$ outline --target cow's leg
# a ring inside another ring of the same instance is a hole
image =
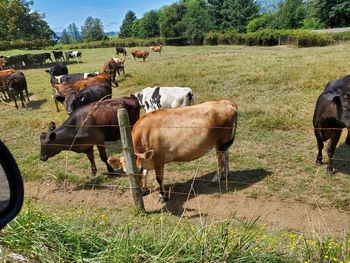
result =
[[[98,145],[100,146],[97,146],[101,160],[106,164],[108,172],[113,173],[114,171],[114,169],[108,164],[107,160],[108,158],[106,153],[105,146],[104,146]]]
[[[122,71],[123,71],[123,75],[125,78],[125,71],[123,66]]]
[[[30,101],[27,87],[25,87],[25,92],[27,97],[28,103]]]
[[[165,188],[163,184],[164,168],[164,164],[160,164],[155,167],[156,179],[159,185],[160,189],[159,201],[162,203],[166,202],[167,200]]]
[[[219,182],[223,174],[227,175],[226,174],[226,163],[225,165],[226,159],[226,151],[217,151],[217,172],[213,179],[211,180],[214,182]]]
[[[350,128],[348,128],[348,132],[346,140],[346,144],[349,145],[350,145]]]
[[[324,147],[324,144],[321,131],[320,129],[315,128],[314,131],[315,136],[316,136],[318,148],[318,152],[316,162],[318,164],[322,164],[322,151]]]
[[[333,132],[331,136],[329,145],[327,150],[328,158],[329,156],[329,161],[327,167],[327,173],[330,175],[334,174],[333,160],[334,152],[335,154],[335,149],[340,138],[342,130],[337,130]]]
[[[91,171],[92,175],[96,175],[97,170],[95,161],[94,157],[93,148],[92,146],[86,153],[86,155],[87,155],[91,165]]]
[[[21,90],[18,92],[20,93],[20,97],[22,105],[22,107],[25,107],[24,101],[25,103],[25,98],[23,94],[23,91]]]
[[[60,112],[57,100],[54,98],[54,100],[56,107],[57,112]]]
[[[144,169],[142,170],[141,179],[141,185],[142,193],[143,195],[147,195],[149,192],[147,188],[147,180],[148,170]]]
[[[18,108],[16,97],[16,95],[15,94],[11,96],[15,103],[15,107]]]

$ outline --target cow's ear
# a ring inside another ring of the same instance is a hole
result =
[[[324,94],[324,95],[327,100],[327,101],[331,102],[337,100],[338,97],[339,99],[339,95],[332,92],[328,92]]]
[[[55,132],[51,132],[49,135],[49,140],[52,141],[56,138],[56,133]]]
[[[50,122],[48,128],[49,132],[50,132],[56,129],[56,125],[55,122]]]
[[[143,153],[136,153],[135,155],[139,158],[144,160],[148,160],[152,158],[154,155],[154,150],[150,150],[148,151],[147,151]]]

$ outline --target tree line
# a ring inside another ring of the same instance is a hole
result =
[[[260,12],[259,2],[252,0],[181,0],[172,4],[159,9],[146,12],[141,18],[137,18],[134,12],[130,10],[127,12],[120,28],[119,37],[123,38],[132,37],[140,38],[163,37],[185,37],[194,43],[201,42],[205,34],[212,31],[219,32],[255,32],[259,30],[268,28],[273,29],[316,29],[321,28],[350,26],[350,0],[284,0],[279,3],[276,10],[263,13]]]

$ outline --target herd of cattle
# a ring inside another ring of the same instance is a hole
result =
[[[0,70],[8,69],[13,68],[19,69],[17,68],[31,67],[40,66],[44,65],[47,61],[53,62],[51,55],[51,53],[42,53],[40,54],[26,54],[7,56],[0,56]],[[81,51],[66,51],[64,55],[62,51],[52,51],[53,56],[56,62],[63,61],[65,60],[69,61],[69,59],[75,58],[79,61],[82,55]]]
[[[227,177],[229,170],[229,148],[234,142],[237,124],[237,106],[233,101],[229,100],[210,101],[194,105],[194,97],[191,87],[148,87],[128,97],[116,98],[112,99],[112,85],[118,85],[115,74],[125,73],[124,66],[125,59],[111,58],[104,65],[103,72],[73,74],[69,74],[67,66],[62,63],[58,63],[47,71],[50,76],[50,82],[57,111],[59,111],[58,102],[63,103],[69,116],[63,124],[57,127],[54,122],[49,123],[48,131],[40,135],[41,147],[40,160],[45,161],[65,150],[86,154],[91,164],[91,172],[95,175],[97,171],[93,151],[93,146],[97,146],[101,159],[106,165],[108,172],[112,173],[117,169],[125,169],[124,159],[120,157],[107,157],[105,146],[105,141],[115,141],[120,139],[117,115],[118,110],[123,108],[127,110],[132,127],[132,135],[137,167],[142,174],[141,181],[142,188],[146,192],[147,172],[154,169],[160,188],[160,197],[162,201],[166,201],[165,191],[163,183],[164,167],[166,163],[175,162],[188,162],[199,158],[212,149],[216,149],[218,168],[214,181],[219,180],[223,176]],[[329,175],[334,173],[332,158],[343,128],[350,128],[350,75],[341,79],[329,82],[317,101],[313,121],[314,129],[319,151],[316,162],[321,164],[324,142],[330,139],[330,143],[327,151],[329,159],[327,169]],[[23,107],[25,102],[24,91],[29,102],[26,78],[22,72],[11,69],[0,71],[0,81],[5,99],[7,95],[14,100],[17,108],[16,97],[20,97]],[[148,51],[131,51],[132,56],[145,59],[148,55]],[[125,48],[116,47],[117,54],[127,55]],[[160,54],[162,46],[150,48]],[[145,110],[145,115],[140,118],[140,108]],[[350,145],[350,134],[345,141]]]

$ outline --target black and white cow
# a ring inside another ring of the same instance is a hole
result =
[[[69,59],[73,58],[77,59],[78,63],[79,63],[82,56],[82,52],[80,51],[69,51],[65,53],[66,59],[68,62],[69,60]]]
[[[188,106],[194,104],[194,99],[192,89],[188,87],[146,87],[142,91],[135,94],[140,104],[144,109],[148,113],[161,108],[175,108],[179,107]]]
[[[68,74],[68,70],[67,66],[62,63],[57,63],[57,64],[50,68],[45,71],[50,74],[51,78],[53,76],[57,76],[66,75]]]
[[[330,81],[323,92],[322,92],[317,101],[313,119],[314,132],[317,140],[318,148],[318,153],[316,161],[318,164],[322,164],[322,151],[324,146],[324,142],[330,139],[330,142],[327,151],[329,159],[327,169],[328,174],[334,174],[333,162],[332,159],[334,155],[336,147],[341,135],[343,128],[350,128],[350,74],[338,80]],[[346,143],[350,145],[350,136],[348,132]]]

